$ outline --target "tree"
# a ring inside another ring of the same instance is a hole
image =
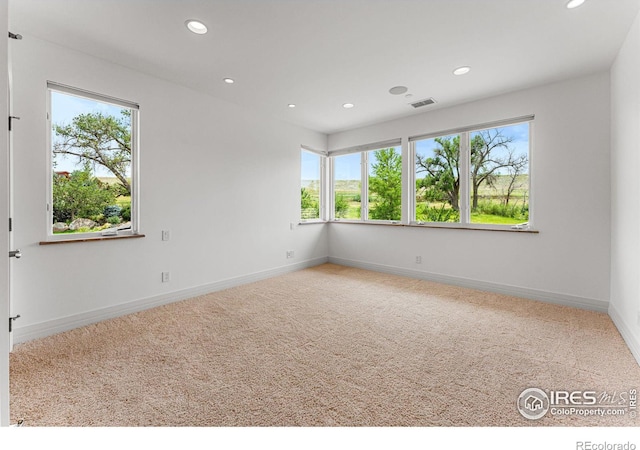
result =
[[[72,123],[68,125],[56,125],[52,126],[56,136],[53,146],[53,155],[68,155],[77,157],[81,164],[90,163],[94,168],[97,164],[110,171],[118,180],[124,190],[125,195],[131,196],[131,186],[127,173],[131,165],[131,114],[130,110],[122,109],[119,117],[95,113],[81,114],[73,118]]]
[[[529,161],[527,155],[516,155],[514,151],[509,145],[514,139],[504,136],[499,129],[492,129],[478,132],[471,141],[471,177],[472,199],[472,209],[476,209],[478,205],[478,194],[479,188],[484,182],[491,186],[494,182],[497,174],[503,169],[512,169],[518,167],[518,172],[522,171]],[[507,153],[495,151],[499,149],[506,150]]]
[[[460,139],[458,135],[452,138],[435,138],[434,141],[440,146],[435,149],[433,157],[426,157],[422,155],[416,154],[416,173],[426,173],[425,177],[419,181],[426,190],[427,200],[438,202],[448,202],[455,211],[459,211],[459,194],[460,184],[459,161],[459,149]]]
[[[369,191],[376,195],[374,204],[369,209],[369,215],[371,219],[384,220],[401,220],[402,172],[401,155],[393,148],[388,148],[374,151],[376,162],[372,164],[373,175],[369,177]]]
[[[117,196],[116,190],[92,176],[89,167],[81,171],[75,171],[69,175],[53,173],[53,222],[70,222],[78,218],[92,218],[102,214],[105,207],[114,203]]]
[[[503,135],[500,129],[490,129],[475,133],[470,143],[470,184],[473,210],[478,207],[479,189],[482,184],[493,185],[498,175],[505,171],[512,176],[509,196],[515,188],[515,181],[518,175],[523,173],[528,163],[528,156],[522,154],[518,155],[510,145],[514,139]],[[459,135],[451,138],[435,138],[434,141],[439,145],[433,151],[433,156],[429,157],[416,154],[416,173],[427,173],[423,179],[418,180],[418,187],[425,187],[427,200],[436,202],[445,201],[455,210],[459,212],[460,181],[460,140]]]
[[[513,165],[507,169],[508,172],[509,182],[506,188],[505,197],[505,204],[508,205],[510,201],[512,195],[515,190],[522,187],[522,183],[518,181],[520,176],[524,171],[528,163],[528,159],[517,158]]]

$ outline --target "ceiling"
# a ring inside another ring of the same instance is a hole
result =
[[[325,133],[333,133],[511,91],[608,69],[640,9],[640,0],[587,0],[583,6],[570,10],[565,7],[566,0],[9,0],[10,31],[54,42],[154,76],[160,77],[279,119]],[[192,34],[183,23],[192,17],[205,23],[210,31],[204,35]],[[438,103],[415,110],[408,104],[432,96]],[[390,87],[405,85],[411,97],[389,94]],[[473,69],[465,76],[453,76],[452,71],[463,64]],[[235,79],[234,85],[222,82],[225,76]],[[356,105],[349,110],[341,106],[348,102]]]

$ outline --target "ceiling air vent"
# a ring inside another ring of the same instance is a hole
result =
[[[436,103],[434,99],[433,98],[430,98],[412,103],[409,104],[415,108],[417,108],[429,105]]]

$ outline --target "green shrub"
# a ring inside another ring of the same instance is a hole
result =
[[[511,204],[506,204],[498,202],[486,201],[480,201],[477,208],[472,212],[483,214],[492,215],[510,218],[526,220],[528,219],[528,204],[517,204],[519,203]]]
[[[116,195],[110,187],[92,175],[90,169],[75,171],[69,175],[53,174],[53,222],[70,222],[77,218],[88,218],[101,215],[106,206],[114,203]]]
[[[122,208],[118,205],[113,204],[115,205],[109,205],[105,207],[103,213],[104,217],[108,220],[112,217],[119,217],[121,216]]]
[[[128,204],[123,207],[122,206],[121,214],[122,220],[126,222],[131,220],[131,206],[132,205]]]
[[[85,218],[87,218],[97,223],[104,223],[104,222],[106,219],[103,214],[98,214],[96,215],[92,215]]]
[[[319,204],[312,194],[309,190],[305,188],[301,188],[301,219],[315,219],[320,217]]]
[[[115,225],[120,224],[122,220],[119,216],[111,216],[107,218],[107,222],[110,224]]]
[[[343,218],[347,217],[348,209],[349,211],[349,206],[348,202],[344,197],[344,195],[336,195],[335,202],[335,216],[338,218]]]
[[[439,207],[432,207],[427,204],[418,205],[416,217],[417,221],[432,222],[459,222],[460,218],[459,212],[451,208],[447,205],[443,204]]]

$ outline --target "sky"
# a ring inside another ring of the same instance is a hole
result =
[[[51,108],[52,124],[63,125],[71,124],[74,117],[82,114],[100,112],[104,115],[111,115],[119,117],[122,107],[100,102],[94,100],[58,92],[51,90]],[[56,162],[55,170],[72,172],[83,168],[82,164],[78,164],[78,158],[72,157],[64,157],[64,155],[58,155],[55,160]],[[93,173],[99,177],[112,177],[113,173],[97,165]],[[52,142],[56,139],[55,133],[52,132]]]
[[[301,151],[301,180],[320,180],[320,156],[316,153],[305,151]]]
[[[353,153],[334,158],[334,172],[336,180],[361,180],[361,153]]]

